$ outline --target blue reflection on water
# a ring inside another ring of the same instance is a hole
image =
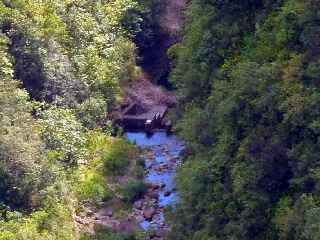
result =
[[[177,166],[177,161],[170,162],[175,158],[179,157],[181,153],[184,148],[184,143],[177,136],[173,135],[168,135],[163,131],[159,131],[150,136],[143,132],[130,132],[126,133],[127,139],[135,144],[140,147],[146,149],[151,150],[156,159],[145,159],[148,172],[145,177],[145,180],[153,184],[165,184],[165,187],[160,190],[159,195],[159,206],[164,207],[170,205],[174,205],[178,200],[178,195],[175,191],[175,181]],[[142,221],[144,222],[140,223],[141,227],[146,230],[153,226],[151,222],[147,221]],[[161,168],[164,164],[171,167],[165,168],[167,167]],[[160,218],[163,218],[163,214],[161,214]]]

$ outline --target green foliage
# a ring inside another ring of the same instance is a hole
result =
[[[99,131],[88,132],[87,142],[87,146],[89,157],[91,160],[88,165],[81,166],[78,171],[78,178],[75,190],[80,201],[87,201],[98,202],[105,201],[113,197],[112,193],[107,184],[107,181],[104,169],[104,163],[102,158],[104,150],[107,149],[112,148],[112,138]]]
[[[5,0],[0,2],[0,170],[0,239],[7,240],[48,239],[73,240],[78,238],[77,227],[74,220],[75,209],[80,209],[84,201],[96,203],[113,197],[108,185],[106,169],[122,173],[128,163],[132,146],[122,141],[110,137],[111,127],[108,120],[108,114],[120,96],[120,85],[137,75],[135,44],[131,41],[129,31],[124,28],[123,20],[128,11],[138,8],[137,2],[130,0],[96,1],[72,0]],[[117,236],[110,233],[100,237],[113,239]],[[104,128],[105,133],[97,129]]]
[[[128,236],[124,234],[119,233],[115,233],[104,230],[100,230],[102,231],[98,231],[94,236],[90,235],[85,235],[81,236],[80,240],[137,240],[137,238],[133,236]]]
[[[178,183],[181,196],[181,202],[173,213],[171,239],[287,239],[294,240],[318,238],[319,170],[318,166],[319,154],[319,133],[318,128],[319,108],[319,91],[317,63],[319,59],[316,42],[318,27],[316,23],[319,19],[317,12],[318,1],[287,0],[283,1],[248,1],[238,2],[233,0],[221,2],[193,1],[187,16],[189,20],[183,42],[172,49],[171,54],[175,57],[176,65],[171,77],[178,88],[181,104],[179,111],[182,117],[177,127],[190,144],[191,154],[179,173]]]
[[[13,240],[11,239],[19,240],[40,239],[71,240],[75,239],[76,235],[75,228],[73,221],[71,209],[66,208],[64,204],[57,202],[49,205],[42,210],[36,211],[27,217],[22,217],[20,216],[14,217],[7,221],[0,221],[0,239],[3,240]]]
[[[95,168],[91,169],[86,168],[81,170],[81,174],[79,178],[79,183],[76,187],[76,193],[78,194],[79,200],[89,200],[94,202],[98,202],[105,201],[111,198],[112,197],[112,193],[108,189],[107,182],[105,176],[100,173]]]
[[[3,30],[10,39],[10,50],[15,60],[15,73],[18,79],[22,80],[25,86],[31,93],[36,98],[74,107],[90,96],[92,97],[102,95],[110,105],[114,102],[119,92],[119,81],[125,81],[131,78],[135,68],[135,45],[127,38],[126,30],[122,26],[122,21],[127,11],[135,9],[137,5],[133,0],[115,0],[107,3],[103,2],[69,1],[61,0],[49,1],[15,0],[8,2],[2,2],[0,6],[0,22]]]
[[[86,140],[83,127],[78,121],[74,115],[71,110],[54,107],[49,109],[41,112],[40,115],[41,120],[40,121],[43,127],[42,132],[42,136],[45,142],[48,153],[49,158],[57,159],[59,161],[68,166],[73,166],[80,163],[84,163],[86,158],[85,153],[85,148]]]
[[[126,202],[132,203],[141,197],[146,192],[147,188],[144,182],[140,180],[130,180],[122,189],[122,194]]]
[[[279,233],[279,239],[311,239],[311,240],[319,238],[319,230],[318,226],[319,220],[319,200],[314,198],[315,197],[311,195],[306,195],[304,194],[294,203],[286,198],[281,199],[277,205],[274,217],[274,221],[278,229]]]
[[[2,43],[0,51],[1,59],[1,66],[0,95],[0,177],[1,181],[0,188],[1,193],[0,201],[10,205],[14,208],[29,207],[32,205],[32,196],[38,195],[38,191],[42,188],[46,181],[50,182],[51,178],[49,173],[47,176],[48,166],[43,160],[42,152],[43,146],[40,135],[40,126],[31,116],[33,105],[29,100],[29,96],[27,92],[18,88],[18,83],[12,79],[13,75],[12,66],[8,54],[5,52],[7,39],[3,36],[1,36]]]
[[[131,179],[128,184],[123,189],[120,185],[121,190],[120,191],[128,202],[134,198],[140,197],[145,189],[144,183],[139,180],[144,175],[138,174],[141,166],[139,163],[137,155],[138,153],[133,145],[122,139],[118,139],[105,134],[100,130],[95,130],[88,133],[86,150],[88,148],[88,156],[91,160],[88,164],[79,168],[78,175],[78,181],[76,187],[76,192],[80,201],[89,201],[97,203],[102,201],[106,201],[114,196],[113,188],[109,186],[112,182],[111,179],[124,175]],[[108,177],[113,177],[110,179],[108,181]]]
[[[134,146],[123,140],[117,140],[112,144],[112,148],[110,148],[105,151],[102,156],[102,160],[104,165],[104,170],[108,173],[112,175],[120,175],[124,173],[129,165],[129,163],[130,159],[134,157],[135,152],[134,150]]]
[[[106,104],[106,100],[102,97],[91,97],[93,98],[89,98],[82,103],[81,104],[77,109],[77,114],[79,119],[82,123],[83,125],[89,129],[93,129],[97,128],[102,125],[106,117],[106,111],[107,107]]]
[[[23,214],[25,213],[11,210],[7,207],[6,209],[2,208],[2,216],[0,220],[0,239],[6,240],[13,239],[21,240],[34,239],[57,239],[72,240],[76,238],[76,226],[73,217],[75,200],[69,184],[65,177],[61,174],[58,179],[45,188],[40,191],[41,196],[37,197],[41,204],[41,208],[38,206],[34,206],[33,211],[26,209],[21,209],[24,211],[28,210],[30,214]]]

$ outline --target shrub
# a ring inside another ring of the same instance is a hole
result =
[[[80,200],[89,200],[89,199],[97,202],[100,201],[105,201],[112,197],[111,193],[108,188],[105,176],[102,174],[96,169],[85,169],[80,175],[80,180],[76,188],[76,191]]]
[[[138,239],[136,237],[131,235],[127,235],[116,233],[115,233],[108,231],[104,230],[100,230],[99,232],[94,235],[88,235],[88,234],[81,236],[80,240],[134,240]]]
[[[87,141],[86,148],[88,151],[88,159],[92,159],[87,164],[80,167],[78,171],[78,176],[76,176],[77,182],[75,189],[76,192],[80,201],[87,200],[91,200],[96,202],[109,199],[111,197],[111,193],[108,188],[104,169],[104,165],[102,160],[101,155],[111,147],[112,143],[112,137],[99,130],[98,130],[88,132],[86,137]]]
[[[85,147],[86,139],[84,132],[85,130],[81,124],[76,118],[71,110],[56,107],[52,107],[49,109],[44,111],[40,113],[42,128],[42,136],[45,142],[48,152],[50,156],[55,158],[62,163],[67,166],[74,166],[80,163],[83,163],[86,159],[86,151]]]
[[[75,233],[75,228],[70,208],[64,204],[54,201],[46,206],[43,210],[37,211],[33,213],[27,217],[22,217],[18,214],[11,213],[11,215],[17,215],[6,221],[0,221],[0,240],[27,240],[34,239],[38,240],[42,239],[59,240],[73,240],[76,238]]]
[[[104,168],[107,174],[118,175],[120,175],[124,173],[124,172],[127,168],[129,164],[129,160],[132,156],[134,153],[134,149],[133,145],[132,145],[127,142],[123,140],[117,140],[115,141],[114,141],[111,148],[103,153],[102,158],[102,160],[104,164]]]
[[[42,153],[42,141],[39,132],[39,126],[36,121],[32,118],[32,105],[28,93],[18,88],[18,83],[12,80],[9,75],[7,81],[0,81],[0,193],[1,191],[0,201],[9,205],[13,208],[29,207],[31,204],[31,197],[33,193],[37,193],[41,187],[46,185],[49,179],[44,180],[40,177],[46,172],[45,162]],[[0,67],[6,73],[10,73],[10,68],[6,69],[4,64],[0,62]],[[2,56],[0,48],[0,55],[5,59],[6,55]],[[3,78],[4,73],[0,74]]]
[[[85,127],[92,129],[97,128],[100,124],[100,127],[103,123],[103,122],[106,117],[106,113],[107,107],[106,100],[102,97],[93,97],[89,98],[85,101],[78,107],[77,114],[79,118]]]
[[[126,186],[122,189],[122,193],[125,201],[128,202],[132,203],[136,200],[138,199],[146,192],[147,188],[144,182],[140,180],[130,180]]]

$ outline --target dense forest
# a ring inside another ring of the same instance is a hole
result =
[[[121,203],[112,208],[116,216],[127,216],[135,201],[148,190],[143,178],[145,169],[140,150],[122,136],[122,129],[114,124],[114,111],[125,98],[124,89],[143,74],[144,69],[151,71],[155,84],[163,84],[176,94],[178,104],[169,114],[174,124],[174,129],[188,146],[176,180],[180,201],[166,212],[166,218],[172,228],[167,239],[179,240],[320,240],[320,90],[320,0],[190,0],[184,14],[184,28],[170,44],[177,42],[167,52],[171,63],[158,46],[166,35],[161,33],[159,15],[164,8],[158,0],[0,0],[0,240],[124,240],[150,239],[149,233],[138,231],[129,235],[104,229],[91,228],[90,211],[121,196]],[[153,69],[155,58],[158,53],[164,60],[158,69]]]
[[[242,1],[230,0],[192,0],[186,14],[187,18],[183,41],[172,47],[169,53],[174,58],[175,68],[171,74],[171,79],[177,87],[181,105],[176,114],[177,127],[190,146],[189,156],[181,169],[178,180],[182,199],[172,218],[173,229],[171,239],[215,240],[274,239],[303,240],[320,239],[319,156],[319,136],[320,99],[319,90],[320,70],[319,66],[320,2],[316,0],[246,0]]]
[[[143,187],[140,178],[141,166],[134,160],[138,158],[135,148],[125,140],[118,138],[111,125],[110,111],[122,96],[121,85],[133,79],[140,71],[136,64],[136,49],[133,33],[138,32],[143,18],[148,18],[150,12],[147,6],[131,0],[98,1],[74,0],[2,0],[0,4],[0,21],[1,25],[0,44],[0,206],[0,240],[77,239],[81,238],[75,218],[89,204],[94,205],[112,198],[119,192],[124,192],[129,202]],[[128,167],[134,165],[134,171],[127,186],[118,186],[110,187],[112,180],[106,183],[106,177],[123,175]],[[100,237],[104,239],[119,239],[110,233]],[[131,19],[130,25],[126,23],[126,19]],[[81,236],[84,240],[91,237]]]

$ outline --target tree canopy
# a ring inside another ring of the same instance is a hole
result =
[[[177,113],[182,119],[176,124],[182,135],[188,140],[192,153],[182,168],[178,180],[182,199],[174,214],[172,239],[300,239],[317,239],[319,220],[316,216],[319,206],[319,133],[318,129],[319,113],[319,93],[317,64],[319,59],[318,43],[319,1],[288,0],[284,1],[207,1],[197,0],[192,2],[187,14],[188,21],[184,33],[184,40],[170,50],[175,62],[175,68],[171,75],[171,79],[176,85],[182,105]]]
[[[81,211],[85,201],[94,204],[114,196],[107,184],[108,173],[103,166],[115,163],[118,171],[134,162],[133,145],[111,136],[109,114],[114,105],[122,96],[120,85],[133,79],[137,71],[136,60],[136,49],[130,30],[125,27],[123,20],[130,10],[139,9],[139,3],[130,0],[95,1],[69,0],[2,0],[0,4],[0,173],[0,240],[49,239],[69,240],[79,239],[79,230],[74,221],[75,213]],[[118,149],[122,156],[115,155],[110,149]]]

